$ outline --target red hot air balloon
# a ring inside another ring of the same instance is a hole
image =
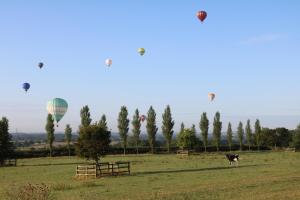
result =
[[[198,11],[196,15],[197,15],[198,19],[202,22],[206,19],[207,15],[208,14],[204,11]]]
[[[140,117],[140,121],[144,122],[146,118],[146,116],[145,115],[141,115]]]

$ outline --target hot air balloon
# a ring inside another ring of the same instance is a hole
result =
[[[41,69],[44,65],[43,61],[42,63],[41,61],[38,65],[39,68]]]
[[[47,109],[48,113],[52,115],[53,119],[57,123],[62,119],[64,115],[67,111],[68,107],[68,103],[63,99],[59,98],[54,98],[54,99],[48,102],[47,105]]]
[[[146,116],[145,115],[141,115],[139,119],[140,119],[140,121],[144,122],[146,120]]]
[[[25,91],[26,93],[29,89],[30,87],[30,84],[26,82],[27,83],[23,83],[22,87]]]
[[[204,11],[198,11],[196,15],[197,15],[198,19],[202,22],[206,19],[207,15],[208,14]]]
[[[210,93],[209,92],[208,97],[211,102],[214,100],[215,96],[215,94],[214,93]]]
[[[138,51],[138,52],[142,57],[145,53],[145,49],[143,48],[139,48]]]
[[[105,63],[108,67],[110,67],[112,63],[112,59],[107,59],[106,58]]]

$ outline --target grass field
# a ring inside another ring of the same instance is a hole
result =
[[[5,199],[8,191],[14,191],[15,187],[31,183],[44,183],[50,187],[53,199],[66,199],[70,200],[89,199],[163,199],[169,200],[178,199],[241,199],[245,200],[252,199],[258,200],[291,199],[300,199],[300,153],[290,152],[270,152],[250,153],[244,152],[240,154],[241,159],[239,167],[230,167],[224,156],[224,153],[212,153],[188,156],[188,158],[179,158],[174,155],[150,155],[128,156],[107,156],[102,161],[113,161],[124,160],[132,162],[132,175],[128,176],[112,177],[90,180],[74,180],[76,164],[84,161],[75,157],[42,158],[18,160],[18,167],[12,167],[0,168],[0,199]]]

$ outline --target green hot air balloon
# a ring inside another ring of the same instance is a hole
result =
[[[51,114],[55,122],[56,120],[57,124],[63,117],[65,113],[66,113],[68,108],[68,104],[64,99],[58,98],[54,98],[54,99],[48,102],[47,105],[47,110],[49,114]]]
[[[145,53],[145,49],[143,48],[139,48],[138,51],[138,52],[142,57]]]

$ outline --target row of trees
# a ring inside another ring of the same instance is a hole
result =
[[[255,145],[259,151],[261,146],[289,146],[289,142],[292,141],[292,134],[288,129],[282,128],[272,129],[262,128],[258,119],[256,119],[254,127],[254,131],[252,131],[250,120],[247,121],[245,128],[243,127],[243,123],[240,121],[237,129],[237,136],[241,150],[244,145],[247,145],[249,149]],[[216,148],[218,152],[221,144],[222,123],[219,111],[216,113],[213,120],[212,141],[209,141],[209,121],[206,113],[204,112],[201,116],[199,124],[201,135],[201,142],[196,135],[196,127],[194,124],[190,129],[185,129],[183,122],[181,125],[181,129],[177,135],[177,146],[183,148],[192,148],[200,143],[203,145],[205,152],[209,143],[213,144]],[[126,152],[130,128],[130,121],[126,106],[122,106],[118,118],[118,128],[121,141],[124,151],[124,155]],[[166,144],[169,153],[174,133],[173,127],[175,123],[172,117],[170,106],[167,106],[162,115],[162,124],[161,128]],[[146,129],[148,137],[148,142],[153,154],[155,146],[158,128],[156,124],[156,113],[152,106],[149,107],[146,119]],[[132,118],[131,127],[132,138],[135,145],[137,153],[140,142],[141,127],[142,123],[138,108],[136,109]],[[81,124],[88,126],[91,122],[90,114],[88,106],[86,106],[81,109]],[[226,134],[227,142],[230,149],[233,144],[233,132],[231,123],[229,122]],[[104,123],[107,130],[107,124],[105,115],[103,115],[99,123]]]

